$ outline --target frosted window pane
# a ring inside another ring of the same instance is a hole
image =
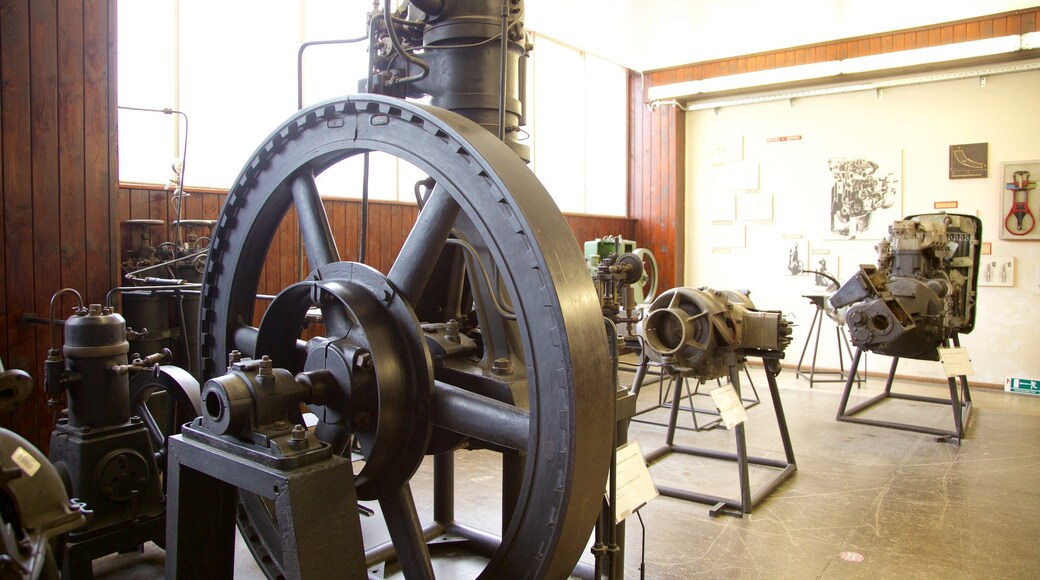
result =
[[[303,53],[303,101],[305,106],[339,96],[359,93],[358,80],[365,78],[368,63],[367,40],[350,44],[322,45],[310,45]],[[366,15],[372,8],[371,2],[345,2],[341,0],[304,0],[303,5],[303,41],[309,42],[363,37],[367,34]]]
[[[621,67],[592,55],[585,55],[585,75],[586,97],[585,101],[586,135],[585,166],[585,207],[587,213],[624,216],[627,210],[627,71]]]
[[[533,155],[536,159],[534,170],[563,212],[586,212],[584,200],[584,116],[579,107],[584,101],[581,73],[583,66],[581,53],[539,36],[536,41],[537,62],[535,90],[537,137],[533,145]]]
[[[191,130],[186,171],[186,185],[230,188],[239,171],[270,132],[296,110],[296,54],[299,46],[300,10],[298,3],[279,0],[181,0],[180,51],[180,107],[189,116]]]
[[[119,37],[118,66],[118,105],[159,109],[175,106],[174,67],[173,0],[158,0],[147,2],[119,1],[118,33]],[[119,110],[118,122],[119,179],[128,182],[163,183],[173,175],[170,167],[174,158],[181,156],[175,134],[175,118],[159,113]]]

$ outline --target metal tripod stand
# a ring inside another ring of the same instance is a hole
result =
[[[970,392],[966,376],[948,377],[950,399],[893,392],[892,387],[899,358],[893,358],[884,391],[880,394],[869,399],[847,410],[853,378],[863,350],[858,347],[854,354],[849,378],[846,383],[836,417],[838,421],[878,426],[901,430],[937,435],[939,441],[957,440],[958,447],[963,438],[972,407]],[[858,417],[855,415],[887,399],[898,399],[946,405],[950,405],[953,415],[954,431],[925,426]],[[943,343],[948,347],[952,344],[960,348],[959,336],[955,333]]]
[[[657,489],[661,495],[712,505],[709,514],[714,517],[721,513],[738,517],[747,514],[794,472],[797,468],[786,420],[784,415],[775,375],[780,372],[780,353],[768,351],[745,352],[743,356],[729,353],[729,375],[731,382],[739,397],[740,387],[740,372],[744,367],[747,355],[763,358],[770,394],[786,458],[781,460],[752,456],[748,456],[744,423],[739,424],[734,428],[736,449],[733,453],[678,444],[674,442],[678,414],[682,398],[681,390],[685,377],[683,369],[670,366],[665,367],[671,378],[672,397],[671,412],[666,434],[666,442],[664,446],[646,454],[645,459],[650,465],[673,453],[737,462],[740,498],[728,498],[660,484]],[[748,469],[750,464],[780,469],[779,473],[756,490],[751,489]]]

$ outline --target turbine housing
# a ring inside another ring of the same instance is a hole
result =
[[[746,292],[708,289],[674,288],[660,295],[650,306],[645,317],[637,326],[637,331],[644,339],[644,347],[651,360],[671,365],[683,371],[685,375],[705,379],[711,379],[727,376],[729,372],[728,354],[735,353],[742,355],[752,350],[783,351],[791,341],[791,326],[779,311],[757,311]]]

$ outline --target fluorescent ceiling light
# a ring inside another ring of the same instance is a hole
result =
[[[1021,50],[1027,50],[1036,49],[1040,48],[1040,32],[1032,32],[1021,35]]]
[[[844,74],[853,74],[941,63],[995,55],[1040,48],[1040,32],[1022,34],[922,48],[846,59],[756,71],[651,87],[647,91],[648,99],[652,102],[712,93],[772,85],[837,77]]]
[[[1018,51],[1023,46],[1020,34],[1002,37],[936,46],[846,59],[841,61],[841,74],[851,74],[939,63],[1001,54]]]

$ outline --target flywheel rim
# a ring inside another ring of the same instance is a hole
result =
[[[213,235],[202,292],[200,341],[205,379],[225,372],[227,352],[236,347],[248,353],[253,297],[269,242],[290,205],[294,205],[292,177],[305,165],[320,172],[333,160],[364,151],[385,151],[408,161],[434,177],[484,244],[508,291],[515,314],[529,394],[529,441],[520,498],[500,546],[483,573],[483,577],[558,577],[567,575],[581,554],[599,509],[608,466],[613,419],[611,415],[614,382],[598,302],[580,251],[566,223],[542,185],[508,147],[478,125],[446,110],[375,95],[364,95],[321,103],[294,116],[260,146],[229,192]],[[264,569],[273,576],[278,567]]]

